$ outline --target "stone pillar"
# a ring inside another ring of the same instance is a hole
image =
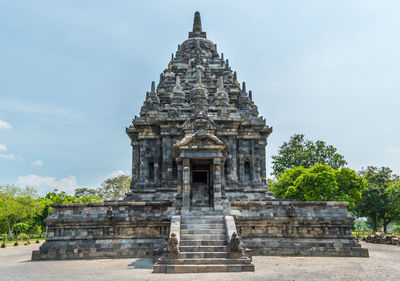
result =
[[[239,139],[238,142],[239,148],[238,146],[239,152],[239,167],[238,171],[239,177],[240,182],[245,182],[245,178],[244,163],[245,162],[243,156],[244,158],[244,154],[243,139]]]
[[[132,144],[132,181],[131,186],[135,186],[133,185],[138,181],[139,173],[140,160],[139,157],[139,143],[135,141],[132,141],[131,146]]]
[[[234,136],[228,136],[228,141],[229,143],[228,148],[229,150],[227,158],[227,170],[228,174],[227,177],[228,181],[232,181],[235,182],[238,180],[237,171],[237,154],[236,137]]]
[[[188,158],[183,158],[183,203],[182,212],[188,212],[190,208],[190,188],[191,190],[190,183],[190,159]]]
[[[142,140],[138,143],[140,143],[140,150],[139,155],[140,153],[139,159],[140,163],[139,164],[140,166],[139,171],[139,182],[142,183],[148,183],[148,163],[146,150],[147,148],[147,142],[144,140]],[[144,187],[140,188],[143,189],[143,188]]]
[[[261,173],[261,155],[260,147],[257,140],[254,140],[253,143],[254,159],[254,172],[253,181],[257,183],[260,183]]]
[[[221,198],[221,159],[219,158],[214,158],[213,161],[213,171],[214,179],[213,183],[214,197],[214,210],[218,213],[222,213]]]
[[[154,165],[154,181],[153,183],[157,186],[160,182],[159,163],[155,162]]]
[[[181,159],[180,161],[177,161],[177,178],[178,188],[178,192],[183,192],[183,167]]]
[[[225,167],[226,160],[224,159],[225,161],[221,161],[221,182],[222,186],[226,186],[226,180]]]
[[[260,145],[260,157],[259,155],[260,163],[260,178],[263,183],[266,184],[266,177],[267,179],[266,172],[266,149],[265,145],[258,144]]]
[[[172,156],[171,136],[163,136],[162,141],[162,159],[161,180],[163,185],[172,180],[172,161],[174,160]]]

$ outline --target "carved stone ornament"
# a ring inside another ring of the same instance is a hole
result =
[[[242,248],[240,239],[236,232],[235,231],[232,235],[231,239],[229,243],[229,247],[230,251],[242,251]]]
[[[293,204],[290,204],[287,210],[287,212],[286,212],[288,217],[292,217],[296,216],[296,212],[295,208]]]
[[[168,252],[179,252],[179,249],[178,245],[179,243],[175,233],[171,233],[171,234],[168,240]]]
[[[114,212],[112,207],[110,205],[107,210],[107,216],[111,221],[114,217]]]

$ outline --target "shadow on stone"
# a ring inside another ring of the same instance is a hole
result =
[[[132,269],[138,269],[136,268],[145,269],[153,269],[153,265],[152,260],[151,258],[138,258],[127,266],[129,267],[127,268]]]

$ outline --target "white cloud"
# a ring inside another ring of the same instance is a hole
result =
[[[43,166],[43,164],[44,164],[42,160],[35,160],[33,163],[34,166]]]
[[[13,126],[9,123],[5,121],[1,120],[0,121],[0,129],[11,129],[12,127]]]
[[[10,160],[14,160],[15,158],[14,154],[0,154],[0,158],[3,159]]]
[[[125,171],[121,170],[116,170],[114,171],[110,174],[106,176],[106,179],[111,178],[117,177],[121,175],[127,175],[127,173]]]
[[[3,144],[0,144],[0,151],[7,151],[7,146]]]
[[[50,192],[56,189],[60,191],[64,191],[70,194],[73,194],[74,190],[79,187],[75,176],[70,176],[57,180],[53,177],[43,177],[36,175],[32,174],[25,176],[20,176],[17,180],[15,184],[23,187],[27,186],[39,188],[39,192],[44,193]]]
[[[386,149],[386,151],[392,154],[400,154],[400,148],[390,148]]]

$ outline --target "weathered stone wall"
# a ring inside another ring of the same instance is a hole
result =
[[[351,226],[354,219],[351,216],[346,210],[347,202],[306,202],[273,200],[271,201],[248,202],[240,201],[231,202],[232,206],[232,211],[235,215],[236,226],[246,246],[252,249],[254,255],[279,255],[302,256],[349,256],[368,257],[368,249],[362,249],[351,234]]]
[[[59,259],[117,258],[126,257],[151,257],[153,249],[160,247],[168,238],[170,223],[170,217],[175,213],[171,206],[171,202],[154,202],[150,203],[138,202],[110,202],[106,203],[66,204],[52,206],[55,212],[46,219],[49,235],[45,242],[38,251],[33,252],[32,260]],[[113,219],[107,215],[108,206],[113,207]]]

